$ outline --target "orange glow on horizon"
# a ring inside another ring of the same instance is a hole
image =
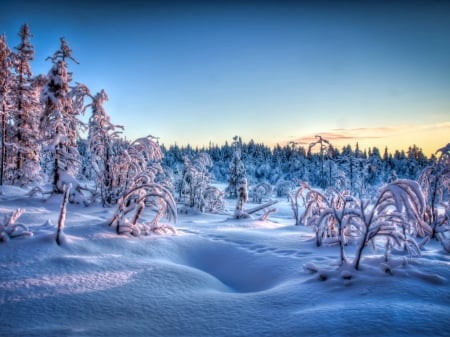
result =
[[[307,148],[310,143],[316,141],[315,135],[319,135],[328,140],[336,148],[340,150],[345,146],[350,145],[354,149],[358,142],[359,149],[363,151],[371,148],[376,147],[383,153],[386,146],[389,153],[393,153],[397,150],[402,150],[407,151],[409,147],[415,145],[422,149],[423,153],[428,157],[435,153],[438,149],[450,142],[450,122],[440,123],[414,126],[412,125],[401,125],[385,127],[362,128],[325,130],[322,132],[318,131],[307,135],[283,142],[284,145],[292,141],[303,147]]]

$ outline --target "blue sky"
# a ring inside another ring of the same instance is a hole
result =
[[[33,74],[48,73],[50,62],[44,60],[59,48],[59,38],[64,36],[72,48],[74,56],[81,64],[69,64],[75,81],[86,84],[94,94],[104,88],[110,98],[105,107],[113,122],[124,125],[127,138],[132,139],[149,134],[159,137],[163,144],[195,145],[222,144],[236,135],[270,145],[292,141],[308,144],[316,134],[324,135],[337,146],[359,142],[361,147],[375,146],[392,149],[405,149],[415,143],[428,154],[450,141],[450,2],[438,1],[172,1],[142,3],[132,0],[124,2],[93,1],[20,1],[0,0],[0,33],[6,33],[10,47],[15,47],[19,42],[17,34],[22,23],[28,23],[34,36],[32,42],[36,50],[36,58],[32,64]]]

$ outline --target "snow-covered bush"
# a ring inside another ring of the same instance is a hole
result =
[[[204,194],[210,181],[210,177],[208,171],[210,167],[212,167],[212,161],[210,157],[207,153],[201,152],[194,158],[192,160],[187,157],[184,158],[184,166],[179,188],[179,201],[182,202],[184,201],[187,207],[195,208],[203,212],[205,208]],[[209,197],[213,197],[215,195],[210,193]]]
[[[361,235],[353,264],[356,270],[359,268],[360,260],[364,249],[369,243],[375,248],[375,238],[382,236],[387,237],[386,249],[389,249],[393,245],[406,249],[410,255],[420,255],[420,249],[413,237],[418,236],[422,237],[431,232],[431,228],[423,221],[423,217],[425,210],[425,201],[421,190],[417,182],[406,179],[399,179],[380,188],[375,202],[363,201],[354,199],[356,207],[344,210],[348,217],[350,224],[360,229]]]
[[[0,242],[5,242],[12,238],[24,237],[28,237],[33,235],[31,231],[24,224],[16,223],[16,220],[23,214],[25,210],[20,208],[4,216],[3,220],[0,224]]]
[[[295,188],[295,184],[291,181],[283,180],[285,179],[281,179],[277,181],[277,182],[274,189],[277,197],[283,197],[288,196],[289,198],[289,193]]]
[[[112,218],[108,222],[108,226],[115,226],[118,234],[127,233],[136,236],[143,234],[147,235],[153,232],[160,233],[169,231],[175,233],[175,228],[168,224],[160,224],[159,221],[164,216],[169,220],[176,220],[177,216],[177,212],[176,203],[170,190],[162,185],[154,182],[151,176],[144,172],[134,177],[134,178],[125,194],[119,199],[116,206],[116,210]],[[150,221],[139,222],[143,215],[146,208],[156,212],[156,213]]]
[[[305,207],[305,211],[299,221],[305,225],[313,226],[316,234],[316,241],[319,246],[323,243],[338,243],[340,248],[340,264],[348,262],[343,251],[349,239],[359,241],[353,262],[353,266],[358,270],[363,250],[370,244],[374,249],[376,245],[376,238],[386,237],[385,254],[387,259],[391,248],[396,247],[407,250],[410,255],[420,255],[420,247],[413,238],[417,236],[424,237],[431,229],[423,220],[425,205],[423,195],[419,186],[416,182],[411,180],[399,179],[379,189],[377,197],[373,202],[369,200],[363,200],[341,193],[336,190],[330,189],[324,194],[311,188],[307,185],[303,184],[296,197],[302,196]]]
[[[304,191],[311,191],[310,185],[306,183],[307,182],[299,181],[299,185],[300,185],[295,194],[291,193],[291,191],[288,191],[287,194],[293,213],[294,213],[295,225],[299,225],[301,224],[301,220],[299,214],[299,208],[300,206],[298,202],[298,198],[301,197],[303,202],[303,206],[307,209],[307,204],[309,204],[309,200],[308,199],[308,203],[305,198]],[[303,214],[307,214],[306,210]]]
[[[176,220],[177,212],[176,204],[169,186],[157,177],[162,171],[160,163],[163,155],[159,146],[152,136],[148,136],[136,140],[130,144],[126,148],[118,157],[120,158],[119,165],[114,168],[117,175],[114,175],[117,194],[119,197],[116,203],[116,210],[112,218],[108,223],[111,226],[116,226],[117,233],[128,233],[137,236],[142,233],[147,234],[151,232],[161,232],[170,231],[175,232],[175,230],[171,225],[158,223],[164,215],[168,220]],[[146,208],[156,213],[150,221],[138,222],[140,221]]]
[[[252,198],[253,202],[257,203],[261,203],[263,199],[264,198],[268,198],[270,197],[272,192],[272,188],[270,184],[266,183],[260,183],[258,184],[252,188],[251,193]]]
[[[450,253],[450,228],[448,210],[450,208],[448,199],[450,194],[450,143],[435,152],[440,155],[434,163],[423,170],[418,178],[418,182],[422,188],[425,197],[426,205],[425,219],[432,229],[431,238],[435,237],[439,240],[446,251]]]
[[[347,209],[354,207],[352,198],[347,198],[346,192],[342,192],[330,187],[323,193],[313,189],[306,183],[302,182],[295,196],[291,196],[291,203],[296,219],[296,224],[302,224],[313,227],[316,237],[316,243],[318,247],[323,244],[330,245],[338,244],[340,248],[340,264],[346,263],[344,251],[344,246],[352,239],[356,236],[354,227],[348,224],[345,218]],[[305,210],[300,218],[298,214],[298,200],[301,196]]]
[[[203,198],[204,210],[205,212],[214,213],[220,213],[224,212],[225,207],[224,198],[224,194],[220,189],[215,186],[214,186],[208,185],[203,192]]]

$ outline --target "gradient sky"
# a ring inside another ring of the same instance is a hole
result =
[[[58,50],[61,36],[66,38],[80,64],[69,64],[75,81],[86,84],[94,94],[104,88],[110,99],[105,108],[114,123],[124,125],[127,138],[132,139],[149,134],[160,137],[161,143],[198,146],[231,142],[234,135],[271,145],[295,141],[308,144],[319,133],[338,147],[358,142],[361,148],[372,146],[390,150],[405,149],[414,144],[422,148],[427,155],[450,142],[450,1],[165,1],[159,2],[123,1],[38,1],[0,0],[0,33],[6,33],[10,48],[18,45],[18,30],[25,21],[30,25],[36,53],[32,66],[34,74],[47,73],[52,64],[44,59]]]

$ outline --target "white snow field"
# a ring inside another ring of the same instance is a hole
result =
[[[382,249],[376,252],[366,248],[360,270],[356,271],[350,267],[338,268],[338,246],[316,247],[312,228],[295,226],[288,200],[281,199],[267,221],[260,221],[257,214],[251,219],[234,220],[231,215],[195,214],[178,216],[176,235],[155,235],[136,237],[120,235],[105,224],[114,209],[95,206],[68,205],[62,246],[56,244],[55,235],[62,195],[45,200],[41,196],[28,197],[23,189],[5,186],[0,197],[0,218],[18,208],[25,208],[25,213],[16,221],[28,226],[33,233],[33,237],[15,238],[0,244],[0,336],[291,336],[450,336],[450,256],[444,252],[438,242],[428,242],[420,256],[410,260],[404,252],[395,252],[391,261],[385,263]],[[346,254],[349,259],[353,258],[354,246],[346,246]],[[235,201],[228,200],[230,214]]]

